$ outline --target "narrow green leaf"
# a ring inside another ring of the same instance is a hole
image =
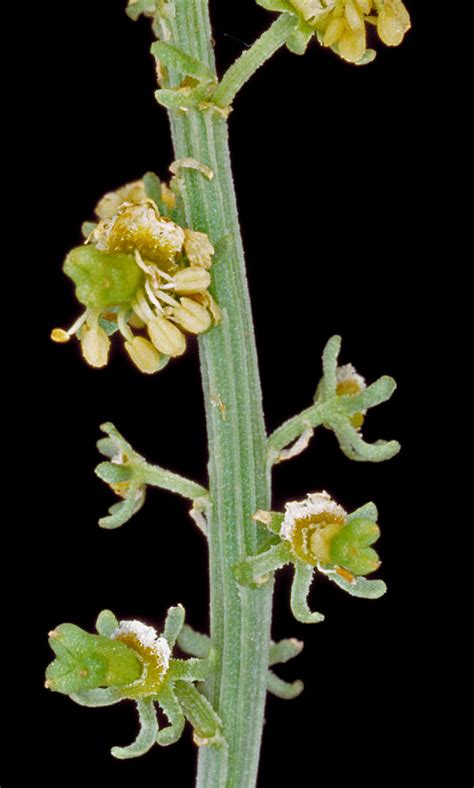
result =
[[[79,705],[87,707],[102,707],[114,705],[122,700],[123,700],[120,690],[117,688],[112,687],[108,688],[99,688],[88,690],[83,690],[79,692],[70,694],[69,698]]]

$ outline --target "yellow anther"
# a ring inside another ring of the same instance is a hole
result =
[[[349,62],[356,63],[363,57],[366,49],[366,43],[365,26],[361,30],[355,31],[348,29],[345,30],[338,42],[339,53],[343,59]]]
[[[180,298],[180,305],[173,309],[173,319],[187,331],[191,333],[198,334],[207,330],[211,323],[211,318],[207,310],[195,301],[186,297]]]
[[[105,366],[107,364],[110,345],[110,340],[105,331],[97,324],[90,327],[87,324],[82,330],[80,338],[82,353],[86,361],[92,366],[98,368]]]
[[[329,47],[335,44],[340,38],[344,32],[346,28],[346,24],[344,18],[340,17],[332,17],[327,27],[324,37],[323,42],[324,46]]]
[[[371,10],[372,6],[372,0],[355,0],[356,4],[364,14],[369,14]]]
[[[364,23],[361,12],[357,8],[352,0],[348,0],[345,7],[345,17],[347,21],[349,28],[353,31],[359,31],[363,29]]]
[[[186,341],[185,337],[179,328],[164,317],[155,317],[148,322],[148,330],[150,338],[154,346],[162,353],[169,356],[178,356],[185,352],[186,346]]]
[[[50,336],[51,340],[57,343],[67,343],[70,339],[70,334],[65,330],[61,328],[56,328],[52,330]]]
[[[194,294],[206,291],[211,282],[210,274],[203,268],[192,267],[178,271],[174,278],[174,288],[177,293],[184,294]]]
[[[385,0],[383,9],[379,12],[377,27],[379,37],[387,46],[396,46],[400,44],[405,34],[411,27],[410,17],[406,9],[401,0]]]
[[[125,341],[125,349],[134,363],[143,373],[152,374],[158,371],[160,364],[160,355],[150,341],[143,337],[138,336],[129,341]]]

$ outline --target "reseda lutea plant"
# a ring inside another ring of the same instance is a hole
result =
[[[291,638],[275,643],[270,640],[274,572],[287,563],[295,568],[290,603],[296,619],[307,624],[323,621],[322,613],[311,611],[307,598],[314,573],[320,573],[352,596],[376,599],[386,591],[382,579],[367,579],[381,564],[373,546],[380,535],[375,504],[369,502],[350,514],[325,491],[312,491],[300,500],[287,502],[283,512],[272,511],[270,488],[272,466],[302,453],[320,425],[333,432],[344,454],[352,460],[377,462],[391,458],[400,450],[397,441],[366,443],[361,432],[368,410],[390,398],[396,383],[386,376],[369,385],[351,364],[339,364],[341,338],[332,336],[323,352],[322,375],[310,405],[266,436],[256,352],[228,147],[227,118],[236,94],[254,72],[281,46],[302,55],[313,37],[348,62],[363,66],[376,56],[366,44],[371,25],[385,45],[398,45],[411,24],[401,0],[260,0],[260,4],[278,15],[264,34],[218,79],[215,66],[207,0],[129,0],[127,12],[132,19],[149,16],[156,39],[152,47],[158,78],[157,101],[168,109],[175,154],[170,184],[161,183],[153,172],[104,196],[96,206],[96,219],[83,224],[84,244],[69,251],[63,270],[73,280],[83,312],[69,330],[55,328],[51,337],[59,343],[78,337],[85,360],[95,368],[107,365],[112,335],[120,336],[131,360],[144,374],[156,374],[185,350],[193,335],[198,337],[209,446],[208,489],[169,470],[149,464],[109,422],[97,446],[104,458],[95,471],[119,499],[98,523],[107,530],[121,527],[143,505],[148,484],[170,490],[190,501],[190,515],[206,539],[209,551],[210,633],[202,635],[184,623],[184,609],[179,605],[169,609],[161,635],[141,621],[120,621],[108,610],[99,615],[96,634],[89,634],[73,624],[58,625],[49,635],[56,658],[47,669],[46,686],[85,706],[104,706],[132,699],[137,705],[140,729],[135,743],[111,750],[116,758],[141,756],[155,744],[170,745],[179,739],[187,720],[199,749],[197,786],[250,788],[256,784],[266,692],[288,700],[302,692],[302,682],[285,683],[270,668],[299,654],[303,644]],[[170,723],[159,730],[155,706],[159,706]],[[191,656],[185,660],[175,654],[176,648]]]

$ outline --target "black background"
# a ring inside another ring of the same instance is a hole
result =
[[[391,402],[370,412],[363,430],[367,439],[397,437],[403,444],[402,454],[386,464],[351,463],[340,453],[333,435],[319,430],[306,453],[274,470],[274,509],[310,490],[328,489],[349,511],[372,498],[378,504],[382,531],[379,549],[389,593],[377,602],[353,599],[322,579],[314,585],[310,602],[327,616],[322,626],[302,626],[291,618],[288,600],[291,571],[281,571],[277,584],[273,638],[295,636],[306,641],[303,655],[278,671],[283,678],[304,678],[306,692],[292,703],[268,698],[259,784],[382,785],[387,779],[426,778],[437,761],[428,752],[424,734],[430,716],[423,646],[426,634],[420,591],[424,579],[415,524],[421,519],[417,453],[423,428],[416,407],[420,351],[428,345],[431,329],[425,308],[427,199],[433,175],[426,140],[432,83],[426,60],[427,43],[423,15],[409,2],[414,27],[399,49],[380,47],[376,62],[364,68],[352,68],[313,43],[304,58],[282,51],[242,90],[230,119],[231,145],[257,337],[268,430],[310,403],[320,372],[320,354],[329,335],[343,334],[342,363],[351,361],[369,382],[386,373],[394,376],[400,386]],[[98,784],[138,785],[143,780],[189,786],[193,781],[195,754],[188,729],[182,742],[133,761],[117,762],[108,754],[112,745],[129,743],[137,733],[133,703],[102,710],[83,709],[42,688],[45,667],[51,657],[45,634],[58,623],[70,620],[91,631],[98,611],[110,606],[120,618],[139,618],[160,627],[168,606],[181,600],[193,627],[207,630],[206,550],[201,536],[187,518],[186,503],[166,492],[151,490],[144,508],[122,529],[109,533],[96,527],[114,496],[93,474],[100,423],[110,419],[146,458],[205,483],[206,443],[196,344],[157,377],[142,376],[129,364],[116,341],[109,366],[98,372],[82,362],[77,344],[57,346],[47,339],[52,326],[68,326],[79,312],[71,284],[60,272],[66,251],[81,241],[80,227],[102,194],[153,169],[164,179],[173,158],[166,115],[153,99],[154,77],[148,23],[128,21],[121,0],[83,0],[42,9],[28,95],[29,154],[33,160],[41,254],[30,279],[34,332],[28,334],[29,407],[22,421],[29,481],[20,494],[29,529],[21,528],[14,596],[28,595],[34,659],[28,651],[29,758],[18,757],[11,786],[23,785],[32,764],[37,779],[52,786]],[[235,4],[211,3],[220,74],[269,23],[269,15],[248,0]]]

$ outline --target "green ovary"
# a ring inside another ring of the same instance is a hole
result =
[[[380,532],[377,524],[365,518],[358,518],[349,522],[333,539],[330,546],[330,556],[331,562],[348,570],[356,575],[366,575],[376,570],[380,565],[380,560],[375,550],[369,546],[378,539]]]
[[[140,678],[143,668],[141,662],[133,650],[122,643],[99,635],[92,635],[72,624],[62,624],[51,633],[49,643],[57,657],[48,667],[46,673],[47,686],[51,689],[66,694],[71,694],[82,690],[103,687],[125,686]]]
[[[144,279],[144,274],[137,264],[133,254],[101,251],[92,246],[86,245],[71,249],[66,258],[63,269],[76,285],[76,295],[79,301],[88,307],[102,310],[130,303],[143,283]]]

